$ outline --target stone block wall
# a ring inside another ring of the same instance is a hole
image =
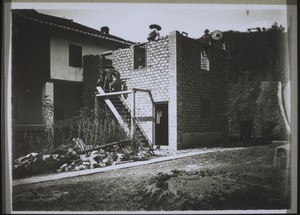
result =
[[[227,119],[225,112],[226,91],[225,60],[225,52],[219,49],[211,48],[206,49],[209,60],[209,70],[201,70],[201,53],[204,49],[203,45],[197,40],[189,38],[179,34],[177,38],[177,83],[178,123],[178,149],[196,146],[209,145],[223,141],[226,141]],[[201,117],[201,104],[205,99],[209,104],[209,117]]]
[[[134,46],[124,49],[120,49],[113,51],[113,65],[121,74],[121,78],[126,80],[128,89],[137,88],[151,90],[153,97],[155,103],[168,103],[169,111],[169,146],[175,149],[178,149],[207,144],[212,144],[218,141],[223,141],[226,136],[227,124],[227,118],[225,114],[226,89],[225,62],[225,54],[223,50],[210,49],[210,71],[201,70],[201,51],[203,47],[199,41],[184,36],[175,30],[167,36],[155,41],[149,42],[145,44],[146,52],[146,64],[145,68],[134,69]],[[144,92],[136,92],[136,116],[139,123],[152,143],[153,142],[154,132],[154,119],[152,105],[149,95]],[[85,74],[84,68],[85,95],[91,95],[98,77],[99,56],[89,56],[84,59],[84,64],[87,63],[87,70],[92,74]],[[201,118],[201,103],[203,99],[208,99],[210,103],[210,118]],[[129,94],[123,98],[127,106],[132,110],[132,94]],[[88,83],[93,83],[91,89]],[[92,103],[91,99],[84,99]]]
[[[167,36],[158,40],[146,43],[146,64],[145,68],[134,69],[133,61],[134,51],[134,45],[126,49],[120,49],[113,52],[113,65],[121,74],[121,78],[126,80],[128,89],[137,88],[151,90],[155,102],[168,102],[170,98],[170,62],[169,37]],[[136,95],[136,116],[138,121],[150,140],[153,141],[153,123],[152,104],[149,95],[144,92],[138,92]],[[132,94],[129,94],[125,101],[128,107],[132,110]]]

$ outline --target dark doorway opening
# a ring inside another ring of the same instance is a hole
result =
[[[168,135],[169,131],[168,126],[168,103],[157,103],[155,106],[155,144],[158,145],[168,145],[168,141],[169,137]]]
[[[253,123],[251,119],[247,120],[244,120],[240,121],[240,139],[248,140],[251,139],[252,135],[252,131]]]

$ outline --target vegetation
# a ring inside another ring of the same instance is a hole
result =
[[[251,134],[252,138],[257,137],[284,139],[286,135],[280,113],[274,108],[276,103],[276,88],[272,87],[266,92],[261,92],[261,82],[272,82],[279,81],[283,83],[289,80],[288,61],[288,33],[282,25],[278,25],[275,21],[269,28],[249,28],[247,32],[229,31],[223,33],[223,40],[227,47],[229,53],[228,64],[228,73],[229,77],[228,88],[228,105],[229,137],[240,137],[245,124],[248,123],[249,131]],[[258,100],[260,93],[268,95],[268,100]]]
[[[15,130],[13,134],[13,158],[32,152],[45,152],[51,149],[64,145],[73,144],[72,138],[81,138],[86,145],[98,146],[106,144],[110,142],[118,141],[126,139],[126,136],[121,127],[115,120],[111,113],[103,109],[99,109],[96,111],[87,107],[83,107],[79,112],[79,115],[71,119],[67,120],[57,121],[50,127],[35,129],[29,129]]]
[[[287,50],[288,34],[283,26],[279,25],[275,22],[270,28],[249,28],[247,32],[230,31],[224,32],[223,40],[227,45],[227,49],[230,53],[229,62],[231,67],[229,76],[229,80],[234,83],[242,80],[243,81],[285,81],[289,79],[287,68],[288,60]]]

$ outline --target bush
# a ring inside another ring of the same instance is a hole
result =
[[[73,119],[55,122],[53,129],[54,129],[54,142],[55,147],[71,142],[73,138],[81,138],[85,144],[90,145],[97,146],[105,144],[116,141],[125,140],[126,136],[121,127],[110,112],[101,109],[96,112],[94,110],[87,107],[80,109],[79,116],[73,118]]]
[[[100,109],[96,112],[88,107],[84,107],[79,111],[79,115],[71,119],[66,120],[56,121],[51,128],[42,127],[40,128],[30,128],[14,129],[13,134],[13,157],[15,158],[33,152],[43,153],[51,149],[59,147],[63,145],[73,144],[72,138],[81,138],[86,145],[98,146],[106,144],[111,142],[123,140],[127,138],[126,134],[110,112]]]
[[[12,143],[13,141],[12,148],[12,152],[13,158],[16,158],[22,155],[27,154],[31,152],[43,152],[48,150],[52,148],[52,146],[49,138],[51,134],[45,127],[42,127],[38,128],[24,128],[14,129],[13,132]]]

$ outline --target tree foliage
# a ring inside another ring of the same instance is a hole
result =
[[[287,68],[288,58],[287,53],[287,33],[282,25],[279,25],[275,22],[270,28],[249,28],[247,32],[229,31],[223,33],[223,39],[226,44],[230,55],[229,62],[231,67],[229,77],[232,82],[235,82],[239,80],[258,81],[285,81],[289,79]]]

